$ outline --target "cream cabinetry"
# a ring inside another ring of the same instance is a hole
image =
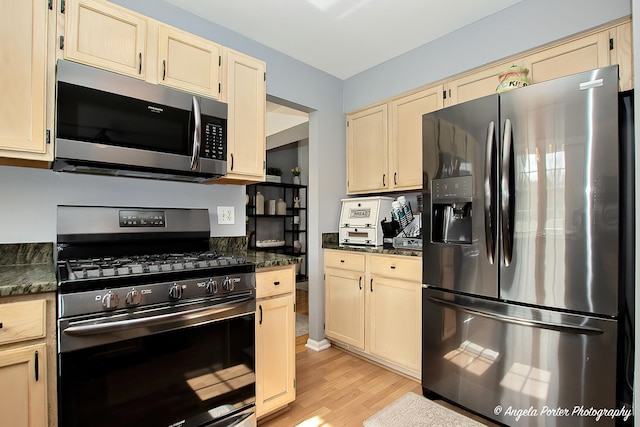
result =
[[[227,140],[227,176],[213,182],[217,183],[246,184],[265,181],[266,163],[266,132],[265,128],[266,108],[266,64],[259,60],[229,49],[224,49],[224,54],[226,65],[223,75],[224,86],[223,99],[228,103]]]
[[[389,103],[390,125],[389,151],[390,155],[390,166],[389,170],[390,176],[390,190],[414,190],[422,188],[422,115],[439,109],[443,107],[442,85],[438,85],[401,98]]]
[[[365,350],[365,294],[364,287],[365,281],[366,255],[346,252],[325,250],[325,266],[324,270],[325,286],[325,334],[327,338],[336,340],[360,350]]]
[[[619,65],[620,86],[618,90],[623,91],[633,89],[633,50],[632,27],[631,22],[626,22],[609,30],[610,46],[610,63]]]
[[[117,5],[100,0],[68,0],[65,11],[64,58],[151,82],[165,85],[216,99],[220,97],[221,46],[210,41],[170,26],[165,25]]]
[[[352,194],[420,189],[422,185],[422,115],[443,107],[442,86],[437,85],[381,105],[370,108],[347,116],[347,162],[348,168],[347,193]]]
[[[369,108],[347,116],[347,194],[354,194],[377,191],[386,191],[389,187],[388,156],[388,135],[387,104]]]
[[[256,278],[256,412],[258,418],[285,407],[289,403],[295,400],[295,265],[282,266],[257,269]]]
[[[52,297],[48,300],[43,298],[24,300],[9,299],[6,303],[4,298],[0,300],[0,368],[0,410],[4,424],[13,426],[38,427],[58,424],[55,420],[55,399],[48,403],[48,397],[53,393],[55,396],[55,380],[47,377],[56,375],[52,360],[48,367],[48,359],[55,350],[50,343],[46,343],[47,329],[47,301],[53,307],[55,303]]]
[[[100,0],[75,0],[66,2],[65,15],[64,58],[70,60],[94,66],[141,79],[145,79],[147,67],[147,18],[119,6]]]
[[[609,36],[608,31],[603,31],[590,35],[549,48],[528,56],[524,57],[524,66],[529,69],[529,76],[533,84],[609,65]]]
[[[221,89],[220,71],[222,54],[221,46],[181,30],[161,24],[158,29],[159,52],[158,57],[158,83],[215,99],[219,98]]]
[[[0,45],[0,56],[3,61],[3,66],[0,70],[1,93],[0,100],[0,159],[0,164],[14,164],[12,159],[21,159],[47,161],[52,160],[53,152],[51,145],[47,143],[47,134],[52,128],[52,109],[49,101],[53,92],[53,83],[54,51],[53,42],[55,31],[55,12],[48,8],[48,2],[43,0],[23,0],[20,1],[3,2],[0,18],[0,28],[5,42]]]
[[[482,69],[475,72],[447,82],[444,86],[444,105],[449,106],[475,99],[495,93],[497,87],[499,82],[498,75],[513,65],[522,65],[523,59],[515,59],[511,61],[505,62]]]
[[[416,377],[420,377],[421,367],[421,257],[357,253],[340,250],[325,250],[325,334],[327,338],[382,363]]]

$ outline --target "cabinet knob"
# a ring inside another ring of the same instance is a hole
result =
[[[277,286],[281,283],[278,281],[274,281],[274,285]]]

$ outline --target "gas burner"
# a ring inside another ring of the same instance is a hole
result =
[[[199,253],[195,252],[127,256],[123,257],[110,257],[70,260],[65,261],[68,280],[92,279],[107,277],[137,275],[151,273],[172,272],[210,268],[233,265],[241,265],[246,263],[246,259],[242,257],[223,255],[209,251]]]

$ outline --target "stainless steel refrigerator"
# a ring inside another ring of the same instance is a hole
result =
[[[622,209],[618,135],[618,67],[612,66],[489,96],[423,115],[424,228],[423,257],[423,345],[422,384],[426,397],[441,397],[507,425],[544,425],[548,426],[613,425],[612,418],[587,416],[575,408],[615,409],[616,405],[616,366],[617,362],[620,228]],[[553,409],[568,409],[571,415],[561,416],[540,413]],[[535,409],[538,416],[517,416],[517,410]]]

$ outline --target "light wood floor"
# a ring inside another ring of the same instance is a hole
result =
[[[261,419],[258,423],[259,427],[337,427],[362,426],[365,420],[406,393],[411,391],[421,396],[422,392],[420,381],[394,372],[386,368],[361,358],[341,349],[334,347],[318,352],[304,347],[308,334],[297,338],[296,359],[297,396],[295,401],[285,410],[277,414]],[[437,401],[445,406],[487,425],[493,425],[486,421],[446,403]]]

